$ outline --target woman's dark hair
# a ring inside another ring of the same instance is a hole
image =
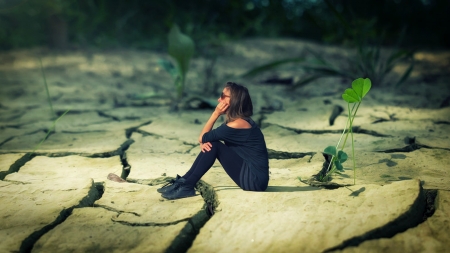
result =
[[[253,107],[251,98],[247,88],[241,85],[237,84],[233,82],[227,82],[224,88],[228,88],[230,91],[230,104],[226,114],[226,121],[229,122],[234,120],[238,118],[247,118],[253,116]]]

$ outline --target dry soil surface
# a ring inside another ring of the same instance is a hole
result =
[[[186,82],[184,100],[178,104],[179,111],[172,111],[175,91],[171,77],[157,62],[161,59],[169,59],[165,52],[126,50],[103,51],[79,50],[59,52],[40,49],[5,52],[0,54],[0,204],[0,252],[339,252],[450,252],[450,84],[450,52],[418,51],[414,56],[416,64],[410,78],[400,86],[394,85],[408,64],[398,64],[382,83],[374,83],[359,109],[354,121],[354,156],[349,139],[344,150],[350,155],[342,173],[333,175],[331,184],[320,187],[308,180],[321,170],[324,160],[322,153],[325,147],[337,144],[347,121],[348,108],[340,96],[353,80],[336,77],[322,78],[293,90],[291,85],[309,74],[297,65],[289,64],[246,79],[240,76],[252,68],[271,61],[292,57],[312,58],[309,49],[317,52],[336,67],[344,67],[352,52],[351,48],[327,46],[296,40],[253,39],[226,43],[206,57],[197,56],[191,62]],[[230,179],[217,162],[197,185],[197,196],[173,201],[164,200],[155,190],[174,176],[184,174],[190,167],[200,150],[197,143],[198,134],[213,110],[214,103],[226,81],[234,81],[248,86],[254,105],[254,119],[260,126],[265,136],[270,158],[270,182],[266,192],[244,192]]]

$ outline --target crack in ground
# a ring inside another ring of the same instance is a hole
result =
[[[21,136],[25,136],[35,134],[42,131],[45,133],[49,132],[48,131],[48,129],[37,129],[39,130],[34,130],[34,131],[15,136],[11,136],[6,139],[2,142],[0,143],[0,147],[6,143],[12,140],[17,137]],[[18,129],[20,128],[19,126]]]
[[[437,195],[432,193],[434,191],[424,190],[421,186],[419,195],[411,206],[410,209],[392,221],[385,225],[374,229],[365,233],[365,234],[348,239],[341,243],[340,245],[324,250],[324,252],[330,252],[344,249],[348,247],[356,247],[366,241],[384,238],[391,238],[396,235],[416,226],[423,222],[434,213],[434,201]]]
[[[118,118],[114,116],[110,115],[107,114],[101,111],[97,111],[98,115],[101,117],[107,118],[110,119],[114,119],[112,120],[120,122],[121,120]]]
[[[218,198],[213,187],[204,181],[203,180],[199,180],[195,187],[200,193],[205,202],[204,206],[192,217],[179,220],[167,223],[156,223],[152,222],[146,223],[133,223],[122,221],[112,221],[131,226],[168,226],[177,224],[181,222],[187,221],[187,223],[165,251],[165,252],[172,253],[186,252],[191,246],[201,229],[211,217],[214,213],[219,204]],[[127,181],[145,185],[153,185],[162,184],[170,181],[173,177],[161,177],[156,179],[140,180],[129,180]]]
[[[33,152],[33,156],[38,156],[57,157],[62,157],[74,155],[77,155],[85,157],[94,158],[107,158],[116,156],[120,156],[123,152],[129,148],[132,143],[134,143],[134,140],[130,139],[129,139],[122,143],[116,150],[103,152],[99,153],[92,153],[70,152],[71,151],[63,152],[39,152],[37,151]],[[0,154],[6,154],[8,153],[2,152],[0,150]],[[11,153],[24,153],[22,152],[8,152]]]
[[[189,149],[185,152],[183,153],[187,154],[189,153],[194,149],[198,147],[198,144],[188,143],[184,141],[183,140],[183,144],[187,146],[191,146],[192,148]]]
[[[123,148],[121,149],[119,154],[121,163],[122,165],[122,172],[120,178],[126,180],[129,175],[131,171],[131,166],[128,162],[127,160],[126,149],[127,151],[133,142],[134,144],[134,140],[130,139],[133,133],[139,131],[143,131],[139,129],[140,127],[148,125],[152,123],[152,121],[147,121],[135,127],[133,127],[125,129],[125,137],[129,140],[126,140],[131,142],[126,146],[122,145]]]
[[[165,253],[171,253],[186,252],[192,245],[194,241],[199,233],[201,228],[207,223],[214,213],[219,204],[220,203],[213,187],[204,181],[203,180],[199,180],[196,185],[196,188],[200,193],[205,202],[203,208],[196,214],[189,219],[188,218],[188,222],[173,241],[170,246],[166,249]]]
[[[165,227],[175,225],[179,223],[189,221],[192,217],[188,218],[185,218],[180,220],[164,223],[148,222],[140,223],[123,221],[115,220],[112,217],[111,219],[113,222],[118,223],[129,226],[143,226],[147,227],[150,226],[154,226]]]
[[[127,139],[120,147],[113,151],[109,151],[100,153],[94,153],[88,154],[90,153],[70,152],[49,153],[43,152],[34,152],[38,155],[42,155],[50,157],[60,157],[74,155],[78,155],[91,158],[107,158],[116,156],[120,156],[123,152],[129,148],[132,143],[135,141],[131,139]]]
[[[0,128],[0,129],[11,128],[16,129],[20,129],[23,124],[13,124],[9,125],[2,125]]]
[[[94,158],[97,157],[104,158],[116,156],[119,156],[126,150],[134,143],[134,141],[133,139],[129,139],[122,143],[119,148],[115,150],[110,152],[106,152],[102,153],[92,154],[86,157],[90,157]]]
[[[141,215],[135,212],[128,212],[120,210],[110,207],[104,205],[100,205],[94,204],[93,207],[98,208],[103,208],[103,209],[117,213],[119,215],[124,213],[129,214],[131,214],[135,216],[140,217]],[[115,222],[119,222],[121,221],[116,221],[112,220]]]
[[[0,180],[4,180],[5,177],[10,174],[18,172],[23,165],[24,167],[24,165],[35,157],[35,155],[30,153],[27,153],[13,163],[7,171],[0,172]]]
[[[330,133],[335,134],[342,134],[343,130],[344,129],[330,130],[304,130],[287,127],[276,124],[268,123],[264,123],[264,128],[273,125],[287,130],[292,131],[298,134],[308,133],[315,134],[326,134]],[[372,130],[368,130],[364,129],[359,126],[353,126],[352,129],[353,133],[365,134],[377,137],[392,137],[394,136],[382,134]]]
[[[139,223],[123,221],[114,220],[114,218],[111,219],[113,222],[128,226],[139,227],[145,226],[146,227],[152,226],[161,227],[166,227],[178,224],[182,222],[187,222],[185,226],[181,229],[180,233],[176,236],[170,245],[165,251],[169,253],[175,253],[186,252],[191,247],[193,242],[200,231],[200,230],[209,219],[209,218],[205,210],[201,210],[194,215],[194,216],[170,222],[164,223],[149,222],[143,223]]]
[[[27,253],[31,252],[36,242],[44,235],[48,232],[53,229],[57,226],[62,223],[71,215],[74,208],[79,208],[92,206],[98,197],[98,193],[94,183],[92,183],[91,187],[87,195],[80,201],[78,205],[63,209],[53,222],[36,231],[32,233],[26,238],[22,242],[20,247],[19,252],[23,253]]]
[[[17,185],[28,185],[33,183],[28,182],[24,182],[12,180],[5,180],[3,181],[7,182]],[[5,187],[7,186],[3,186],[1,187]]]
[[[200,210],[199,212],[189,219],[187,223],[180,232],[177,236],[172,242],[170,246],[164,251],[167,253],[173,253],[186,252],[192,245],[201,228],[203,227],[210,218],[204,210]]]
[[[385,113],[389,118],[389,119],[382,118],[375,116],[371,114],[371,118],[372,117],[377,119],[371,123],[373,124],[382,123],[382,122],[395,121],[400,120],[394,116],[396,115],[395,113],[391,114],[390,115],[387,111],[381,110],[375,110],[373,111],[377,111]]]
[[[10,141],[16,137],[14,136],[12,136],[6,139],[2,142],[0,143],[0,147],[6,143]]]
[[[101,199],[103,195],[105,190],[104,187],[104,183],[102,182],[94,182],[94,184],[98,193],[98,196],[96,200],[97,200]]]
[[[423,148],[430,149],[437,149],[450,151],[450,148],[447,148],[433,147],[421,144],[413,143],[401,148],[397,148],[379,151],[375,151],[381,153],[388,153],[407,152],[412,152],[419,149]]]
[[[425,221],[434,214],[435,210],[435,202],[438,192],[437,190],[433,189],[427,189],[426,191],[425,189],[426,207],[423,217],[423,221]]]
[[[127,160],[127,156],[126,151],[130,146],[128,146],[127,149],[122,150],[122,153],[120,155],[120,159],[122,166],[122,172],[120,177],[125,180],[129,175],[131,171],[131,166],[128,162]]]
[[[147,132],[143,130],[139,129],[137,129],[133,132],[141,134],[144,137],[149,136],[153,136],[157,137],[164,138],[164,136],[153,133]]]
[[[267,149],[269,157],[269,159],[289,159],[302,158],[306,156],[310,156],[312,157],[308,160],[310,161],[312,158],[316,153],[317,152],[304,152],[306,153],[298,152],[290,152],[278,151],[270,149]]]
[[[268,118],[266,116],[265,117],[266,113],[261,112],[259,115],[259,116],[255,121],[260,128],[262,128],[263,124],[264,124],[263,121]]]
[[[17,113],[12,115],[13,116],[6,117],[1,120],[4,122],[8,122],[18,119],[26,114],[26,110],[22,110],[18,112],[16,111],[18,110],[15,110],[10,113]]]
[[[131,136],[133,132],[138,131],[136,130],[143,131],[138,129],[140,128],[140,127],[148,125],[152,123],[151,119],[150,121],[145,122],[135,127],[131,127],[126,129],[125,131],[125,135],[128,140]]]
[[[196,188],[200,193],[205,202],[205,206],[204,207],[210,217],[214,215],[215,211],[219,205],[220,203],[218,199],[218,197],[214,189],[214,187],[202,180],[199,180],[196,185]]]
[[[71,131],[63,130],[59,132],[62,133],[76,134],[91,133],[104,133],[108,131],[104,130],[95,130],[79,131]]]
[[[311,156],[308,160],[307,162],[310,163],[313,158],[317,153],[316,153],[312,155]]]

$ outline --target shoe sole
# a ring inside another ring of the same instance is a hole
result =
[[[171,190],[163,190],[157,189],[157,192],[162,194],[170,191]]]
[[[168,200],[175,200],[185,198],[197,196],[197,194],[193,194],[195,195],[181,196],[183,197],[173,198],[168,198],[167,196],[163,196],[162,194],[162,197]]]

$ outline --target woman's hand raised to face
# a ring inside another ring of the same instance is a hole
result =
[[[207,143],[200,143],[201,150],[203,153],[207,152],[211,150],[212,144],[209,142],[205,142]]]
[[[205,125],[202,130],[198,139],[199,143],[202,145],[202,143],[203,135],[208,132],[212,130],[214,124],[219,117],[226,112],[229,106],[226,102],[222,101],[221,102],[219,98],[219,103],[216,107],[214,111],[211,115],[210,118]],[[209,151],[208,147],[203,148],[203,146],[200,147],[204,153],[206,151],[204,150]]]
[[[216,113],[219,115],[225,114],[227,109],[228,109],[229,106],[230,105],[223,102],[218,102],[220,103],[216,106],[215,110],[215,114]]]

